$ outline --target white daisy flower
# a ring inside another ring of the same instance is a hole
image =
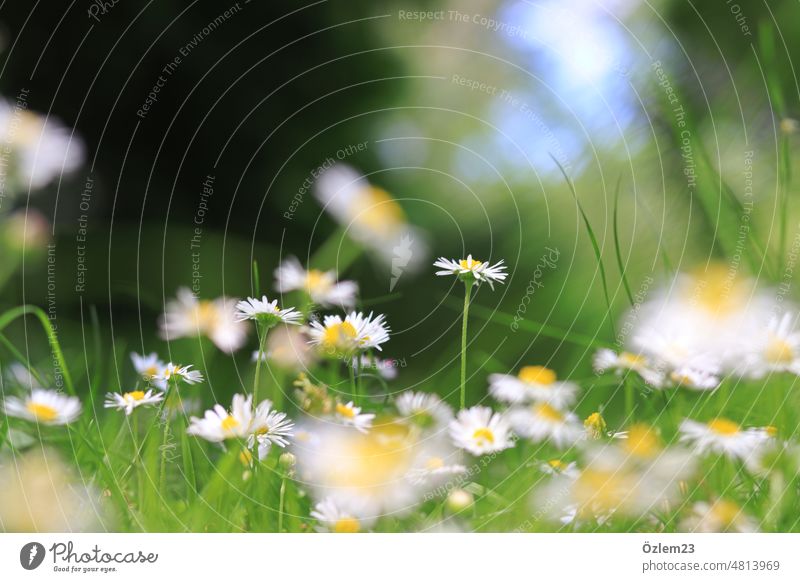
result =
[[[577,477],[579,473],[576,462],[572,462],[566,463],[559,459],[552,459],[540,465],[540,470],[546,474],[553,475],[566,475],[572,477]]]
[[[343,319],[339,316],[324,316],[323,323],[312,321],[308,330],[310,338],[309,343],[320,346],[321,350],[327,355],[344,354],[351,354],[356,351],[372,348],[381,350],[381,344],[388,341],[390,330],[385,321],[385,316],[381,314],[374,318],[372,311],[367,317],[360,312],[352,312]]]
[[[358,288],[357,283],[348,280],[337,282],[337,275],[335,270],[323,271],[313,269],[307,270],[303,268],[299,260],[295,257],[288,257],[283,261],[275,272],[276,283],[275,287],[278,292],[285,293],[296,290],[300,290],[306,293],[314,303],[326,307],[337,306],[343,309],[351,308],[355,305]]]
[[[454,416],[452,408],[441,400],[439,395],[419,392],[407,391],[396,398],[395,405],[403,420],[424,429],[438,430],[446,426],[453,420]]]
[[[501,374],[490,374],[489,379],[489,391],[492,396],[499,401],[513,404],[517,404],[535,401],[548,403],[557,408],[563,408],[573,403],[577,394],[578,386],[570,382],[559,382],[554,371],[542,366],[524,366],[516,376]]]
[[[82,407],[80,401],[77,397],[64,395],[56,390],[34,389],[30,395],[23,399],[11,396],[4,400],[4,410],[7,415],[47,425],[65,425],[77,419],[81,412]]]
[[[271,401],[265,399],[256,408],[250,428],[250,434],[248,438],[248,447],[252,448],[257,442],[259,459],[263,460],[267,455],[273,443],[282,448],[289,444],[288,437],[292,437],[294,426],[293,421],[287,417],[286,413],[273,410]]]
[[[718,376],[709,369],[697,368],[690,366],[682,366],[670,372],[669,376],[669,380],[677,386],[697,390],[713,390],[719,386],[720,380]]]
[[[29,391],[38,388],[43,388],[29,368],[18,362],[14,362],[6,368],[6,375],[9,381],[22,388],[28,389]]]
[[[149,405],[158,403],[162,401],[164,397],[164,393],[154,393],[152,389],[145,391],[138,390],[122,393],[108,393],[107,398],[104,404],[104,408],[114,408],[125,411],[126,415],[130,415],[134,408],[145,405]]]
[[[366,433],[372,426],[372,422],[375,418],[375,414],[361,414],[361,407],[356,407],[352,401],[345,404],[340,402],[335,405],[335,416],[342,424],[356,428],[359,432]]]
[[[685,442],[694,446],[697,453],[703,454],[708,453],[722,454],[731,459],[737,459],[747,462],[758,453],[768,440],[768,435],[765,431],[758,429],[744,429],[734,422],[725,418],[716,418],[707,423],[703,423],[687,419],[682,422],[679,428],[681,442]]]
[[[365,177],[347,165],[338,164],[320,174],[315,186],[315,194],[322,204],[324,209],[333,216],[336,221],[346,229],[348,236],[372,251],[384,262],[407,273],[417,270],[428,255],[425,233],[410,225],[400,204],[386,191],[369,183]]]
[[[293,308],[280,309],[277,305],[277,299],[270,302],[264,294],[261,300],[251,297],[241,301],[236,304],[236,317],[237,321],[253,320],[271,327],[279,323],[299,325],[302,318],[302,314]]]
[[[800,333],[795,329],[796,315],[789,313],[785,313],[780,317],[773,317],[763,332],[756,335],[752,345],[745,356],[741,370],[746,376],[755,379],[760,379],[774,372],[788,372],[800,376]]]
[[[160,375],[164,369],[165,363],[159,359],[157,353],[153,352],[148,355],[142,355],[132,352],[130,355],[135,371],[147,382],[152,383],[157,387],[163,391],[166,387],[166,382],[163,380],[157,380],[156,377]]]
[[[359,511],[353,511],[345,509],[332,498],[327,498],[316,504],[314,510],[311,512],[310,516],[318,521],[318,525],[317,530],[321,532],[342,533],[358,533],[370,526],[375,519],[366,519],[363,515],[363,510]]]
[[[465,259],[457,260],[440,257],[433,265],[441,269],[435,273],[440,276],[455,275],[465,282],[474,282],[479,284],[485,281],[489,283],[490,286],[493,290],[493,283],[498,282],[503,283],[508,274],[505,271],[506,267],[501,260],[490,266],[489,263],[473,259],[471,254]]]
[[[584,436],[584,428],[577,416],[572,413],[560,411],[548,403],[540,402],[529,406],[512,408],[508,413],[509,421],[515,433],[536,443],[548,440],[555,446],[559,448],[567,448],[575,443]]]
[[[455,446],[466,450],[476,456],[501,451],[514,446],[513,436],[506,418],[501,414],[493,412],[490,407],[476,406],[471,408],[459,411],[457,417],[449,423],[449,432]]]
[[[406,476],[410,483],[417,485],[428,485],[434,482],[440,481],[453,476],[464,475],[467,471],[467,467],[461,464],[457,463],[448,462],[445,457],[435,454],[423,455],[418,459],[419,465],[409,470]]]
[[[178,289],[176,299],[168,302],[164,313],[159,320],[160,332],[161,337],[168,341],[186,337],[207,336],[222,352],[231,353],[242,347],[246,340],[248,326],[236,319],[236,300],[224,297],[213,300],[200,300],[186,287]]]
[[[160,372],[154,378],[155,382],[167,384],[171,381],[174,382],[182,382],[191,385],[203,382],[204,378],[201,372],[196,370],[191,370],[192,365],[183,366],[170,362],[164,366]]]
[[[26,109],[22,109],[7,100],[0,100],[0,136],[14,163],[11,172],[11,177],[19,188],[24,190],[41,188],[58,178],[75,170],[83,163],[85,156],[85,146],[82,140],[75,136],[74,132],[52,117],[47,117]]]
[[[252,394],[246,397],[236,393],[233,397],[231,411],[227,411],[223,406],[217,404],[210,410],[205,411],[204,418],[190,417],[190,425],[187,429],[188,434],[200,437],[211,442],[221,442],[227,439],[236,438],[246,438],[250,436],[253,417],[252,400]]]
[[[724,532],[753,533],[758,531],[758,522],[746,514],[740,506],[730,500],[718,499],[710,503],[704,502],[698,502],[693,505],[691,514],[681,523],[681,530],[694,533],[720,533]]]
[[[597,351],[593,359],[593,367],[596,372],[602,374],[609,370],[613,370],[620,374],[628,370],[636,372],[647,384],[656,387],[661,387],[663,384],[663,374],[658,370],[653,367],[647,357],[642,355],[624,351],[618,354],[611,349],[603,348]]]

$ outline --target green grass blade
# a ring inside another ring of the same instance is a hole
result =
[[[620,248],[618,226],[618,203],[622,176],[620,175],[617,182],[614,198],[613,217],[613,234],[616,258],[622,281],[625,291],[631,307],[634,307],[634,300],[630,289]]]

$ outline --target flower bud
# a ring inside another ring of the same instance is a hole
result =
[[[461,489],[455,489],[448,495],[447,502],[447,507],[451,512],[456,513],[470,508],[474,502],[474,498],[472,494],[465,490]]]

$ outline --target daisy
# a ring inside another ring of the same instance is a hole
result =
[[[429,484],[433,481],[440,481],[444,478],[465,474],[468,468],[463,465],[456,463],[448,463],[444,457],[437,454],[420,456],[418,460],[418,466],[412,469],[406,474],[406,478],[414,485],[424,485]]]
[[[493,265],[490,266],[488,262],[484,262],[473,259],[471,254],[465,259],[457,260],[440,257],[433,265],[441,269],[435,273],[439,276],[454,275],[466,283],[474,283],[479,284],[486,281],[493,290],[493,282],[503,283],[507,276],[506,269],[502,259]]]
[[[81,412],[81,402],[77,397],[64,395],[56,390],[34,389],[31,394],[23,400],[13,396],[5,399],[4,410],[7,415],[47,425],[65,425],[77,419]]]
[[[307,330],[310,337],[309,344],[318,345],[327,355],[334,355],[338,354],[349,355],[356,351],[372,348],[381,350],[381,344],[388,341],[390,330],[385,321],[385,316],[381,314],[374,318],[372,312],[366,317],[363,313],[354,311],[347,315],[344,320],[339,316],[325,316],[322,323],[313,320]]]
[[[325,209],[341,225],[346,228],[349,236],[375,253],[384,261],[408,270],[416,269],[426,253],[423,233],[419,232],[408,223],[405,213],[400,205],[387,191],[372,184],[361,174],[347,165],[338,164],[320,174],[315,186],[315,194]],[[414,245],[411,253],[411,241]]]
[[[403,420],[424,429],[431,429],[436,430],[447,426],[454,417],[452,408],[441,400],[438,395],[410,391],[406,391],[396,398],[395,405]]]
[[[688,532],[698,533],[709,533],[728,532],[749,533],[758,532],[758,522],[744,513],[742,508],[732,501],[721,499],[717,499],[711,503],[703,502],[698,502],[693,505],[691,515],[684,520],[681,529]]]
[[[296,290],[300,290],[306,293],[314,303],[325,307],[338,306],[344,309],[352,308],[355,304],[358,287],[357,283],[350,281],[337,281],[337,275],[335,270],[323,271],[312,269],[308,270],[304,269],[298,259],[294,257],[287,257],[275,271],[276,282],[275,287],[278,292],[285,293]]]
[[[345,404],[337,403],[334,409],[335,417],[346,426],[352,426],[360,432],[365,433],[372,427],[372,422],[376,414],[361,414],[361,407],[356,407],[352,401]]]
[[[143,378],[145,382],[153,383],[157,387],[163,391],[166,387],[166,382],[162,380],[156,380],[156,377],[162,372],[165,365],[159,358],[157,353],[153,352],[148,355],[142,355],[132,352],[130,355],[135,371]]]
[[[259,459],[263,460],[267,455],[273,443],[282,448],[289,444],[288,437],[292,436],[294,427],[293,421],[287,417],[286,413],[280,412],[271,408],[273,404],[268,400],[264,400],[257,406],[249,429],[251,433],[248,437],[248,447],[252,448],[257,441]]]
[[[624,351],[618,354],[612,350],[604,348],[597,351],[593,360],[593,366],[595,371],[600,374],[610,370],[615,370],[619,375],[627,371],[635,371],[646,383],[655,387],[661,387],[663,383],[663,374],[653,367],[647,357],[642,355]]]
[[[155,404],[162,401],[164,397],[164,393],[155,393],[151,390],[143,391],[136,390],[131,392],[121,393],[108,393],[107,398],[104,404],[104,408],[114,408],[125,411],[126,415],[130,415],[134,408],[145,405]]]
[[[585,419],[583,425],[588,437],[594,439],[599,439],[602,437],[607,435],[607,424],[600,412],[594,412]]]
[[[185,337],[207,336],[222,352],[231,353],[244,346],[248,329],[243,322],[237,321],[236,300],[224,297],[213,300],[200,300],[186,287],[178,289],[176,299],[168,302],[164,313],[159,320],[160,334],[162,338],[168,341]]]
[[[669,376],[669,380],[677,386],[697,390],[712,390],[718,387],[721,379],[709,368],[697,368],[690,366],[682,366],[670,372]]]
[[[211,442],[221,442],[227,439],[236,438],[248,438],[251,433],[251,423],[253,419],[252,396],[245,397],[240,394],[234,394],[230,412],[217,403],[212,409],[206,411],[203,418],[190,417],[190,425],[187,429],[188,434],[200,437]]]
[[[175,383],[183,382],[187,384],[192,385],[203,382],[204,378],[201,372],[196,370],[191,370],[192,365],[183,366],[169,362],[163,368],[153,379],[158,383],[162,383],[167,384],[171,381]]]
[[[564,474],[570,476],[578,476],[578,471],[576,462],[571,462],[567,463],[559,459],[552,459],[540,465],[540,470],[545,473],[551,475],[559,475]]]
[[[314,363],[316,353],[308,343],[306,336],[302,329],[295,327],[283,326],[274,329],[268,334],[261,357],[263,362],[267,360],[289,370],[304,370]],[[259,350],[253,350],[252,361],[257,363],[259,355]]]
[[[784,313],[780,318],[774,317],[770,320],[765,330],[757,336],[744,359],[742,370],[745,375],[754,379],[760,379],[774,372],[788,372],[800,376],[800,332],[796,331],[795,326],[796,316],[790,313]]]
[[[583,437],[584,429],[577,417],[571,413],[559,411],[550,404],[542,402],[530,406],[513,408],[509,412],[509,420],[515,433],[536,443],[549,439],[557,448],[567,448]]]
[[[292,308],[281,309],[277,305],[277,299],[270,302],[264,294],[261,300],[251,297],[241,301],[236,304],[236,320],[240,322],[248,320],[253,320],[259,323],[263,324],[269,328],[279,323],[299,325],[303,315]]]
[[[455,446],[466,450],[476,456],[501,451],[514,446],[513,438],[507,419],[502,415],[494,412],[488,407],[477,406],[459,411],[456,419],[452,420],[449,425],[449,432]]]
[[[542,366],[524,366],[517,376],[502,374],[490,374],[489,379],[489,392],[497,400],[512,404],[518,404],[532,401],[545,402],[557,408],[563,408],[574,402],[578,388],[576,384],[567,382],[559,382],[554,371]]]
[[[737,423],[725,418],[717,418],[705,423],[686,419],[680,424],[681,441],[694,445],[696,452],[702,454],[710,452],[724,455],[731,459],[739,459],[746,462],[761,449],[769,437],[763,430],[755,429],[743,429]]]
[[[53,117],[47,117],[26,109],[18,107],[12,102],[1,100],[0,105],[0,136],[6,149],[11,155],[6,154],[13,162],[12,176],[20,189],[39,189],[58,178],[75,170],[83,163],[85,156],[85,146],[82,140],[76,136],[74,130],[68,128]]]
[[[316,504],[314,509],[311,513],[310,516],[318,521],[318,531],[322,532],[341,533],[358,533],[372,521],[357,516],[359,512],[355,512],[347,510],[342,507],[332,498],[327,498]]]

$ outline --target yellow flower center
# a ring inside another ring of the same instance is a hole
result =
[[[778,431],[777,427],[771,425],[769,426],[764,427],[764,430],[767,435],[768,436],[773,438],[777,436],[778,432]]]
[[[199,331],[207,331],[212,329],[217,325],[220,316],[219,311],[213,301],[205,300],[199,302],[194,311],[195,321]]]
[[[330,288],[331,284],[330,277],[324,271],[313,269],[306,272],[306,286],[309,292],[318,291],[324,291]]]
[[[123,399],[127,401],[139,401],[143,399],[146,394],[142,391],[133,391],[124,394]]]
[[[557,377],[555,372],[548,368],[541,366],[525,366],[519,371],[518,378],[524,382],[532,384],[549,385],[553,384],[556,380]]]
[[[554,459],[549,461],[548,460],[548,465],[553,469],[560,472],[566,469],[566,464],[562,461],[558,459]]]
[[[546,403],[539,403],[534,408],[534,413],[540,418],[552,422],[560,423],[565,419],[562,413],[552,406]]]
[[[322,342],[329,347],[340,347],[349,345],[355,339],[357,332],[354,326],[348,320],[340,323],[335,323],[327,327],[325,330]]]
[[[242,449],[239,455],[239,459],[242,465],[248,467],[252,462],[253,457],[251,452],[246,449]]]
[[[425,468],[429,470],[434,470],[442,468],[444,466],[444,462],[442,458],[438,457],[432,457],[427,460],[425,464]]]
[[[584,426],[591,434],[595,438],[600,438],[605,432],[607,428],[605,420],[599,412],[594,412],[587,417],[584,422]]]
[[[714,502],[710,509],[710,513],[725,527],[732,525],[737,519],[741,511],[740,507],[731,501],[723,500],[719,500]]]
[[[401,207],[390,194],[381,188],[370,186],[362,190],[363,198],[359,197],[355,202],[358,222],[380,234],[386,234],[386,230],[393,231],[405,221],[405,214]]]
[[[788,364],[794,360],[794,351],[789,343],[781,339],[777,338],[770,342],[765,351],[765,357],[768,362],[775,364]]]
[[[232,415],[228,415],[221,421],[221,426],[224,431],[232,431],[240,425],[239,421],[235,419]]]
[[[740,432],[740,428],[739,425],[732,421],[724,418],[718,418],[709,422],[708,426],[710,430],[719,435],[726,436],[731,436]]]
[[[483,264],[482,261],[477,260],[473,259],[462,259],[458,262],[461,268],[466,270],[470,270],[478,268]]]
[[[479,445],[486,444],[493,444],[495,440],[494,433],[488,428],[480,428],[475,430],[472,437]]]
[[[142,376],[146,379],[150,379],[156,375],[158,374],[158,369],[156,365],[151,365],[151,366],[147,368],[142,372]]]
[[[358,533],[360,530],[360,524],[358,519],[351,517],[342,517],[336,521],[333,527],[333,531],[336,533]]]
[[[636,424],[630,428],[627,439],[624,442],[624,447],[631,455],[648,458],[656,455],[661,450],[661,441],[653,428],[644,424]]]
[[[58,414],[57,410],[50,406],[34,402],[28,402],[26,405],[27,410],[34,415],[37,420],[46,421],[44,422],[56,420]]]
[[[731,273],[728,267],[722,263],[709,266],[706,270],[695,275],[695,285],[691,291],[697,304],[714,316],[724,316],[741,309],[747,300],[747,289],[748,285],[736,279],[735,273]]]
[[[356,414],[354,408],[345,404],[337,403],[336,406],[336,412],[340,415],[346,418],[351,419],[355,418]]]
[[[619,357],[623,364],[627,365],[629,367],[637,367],[645,365],[647,361],[646,357],[642,355],[633,354],[628,352],[622,352]]]
[[[631,481],[624,472],[617,470],[602,470],[587,468],[581,472],[573,487],[573,496],[578,503],[580,513],[585,513],[589,516],[617,509],[627,499],[631,499],[631,489],[637,485]]]

